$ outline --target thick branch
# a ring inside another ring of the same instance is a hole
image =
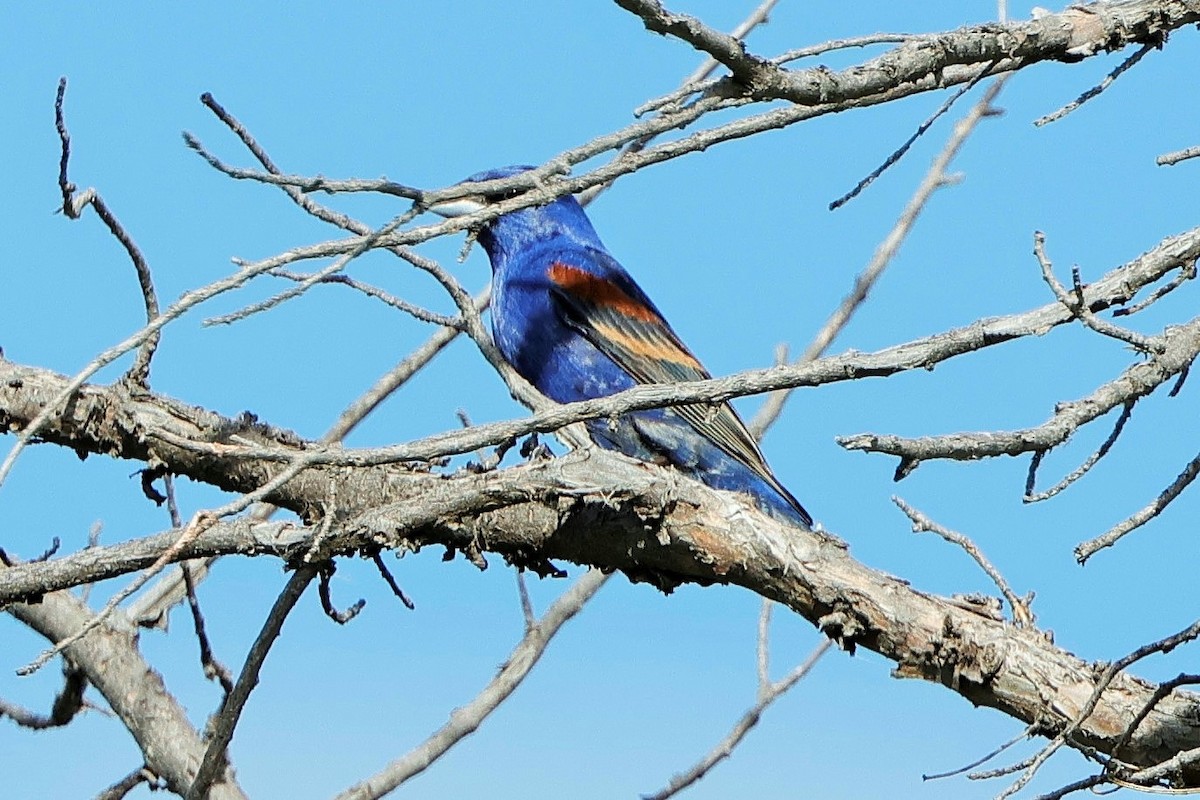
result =
[[[977,704],[992,706],[1023,721],[1063,725],[1085,705],[1096,683],[1093,666],[1058,648],[1037,631],[1017,629],[949,600],[918,592],[904,582],[856,563],[837,540],[774,523],[730,498],[674,474],[595,450],[483,475],[412,475],[394,487],[388,505],[377,505],[349,480],[335,490],[348,514],[316,557],[382,546],[416,549],[433,543],[476,554],[479,547],[515,559],[559,559],[619,570],[668,590],[680,582],[737,584],[784,604],[848,647],[865,646],[898,663],[897,674],[940,682]],[[1181,692],[1158,705],[1123,750],[1123,761],[1148,766],[1200,745],[1200,698]],[[1110,688],[1073,743],[1108,752],[1152,696],[1153,686],[1123,674]],[[312,531],[292,529],[293,541],[252,542],[234,526],[212,526],[180,553],[179,558],[273,549],[285,558],[300,558],[310,547]],[[124,553],[134,553],[129,568],[176,539],[165,534],[155,540],[95,548],[107,563],[119,564]]]
[[[185,711],[167,691],[160,676],[144,661],[131,641],[135,635],[102,625],[81,640],[69,646],[65,654],[86,673],[89,682],[98,689],[138,743],[148,768],[164,779],[171,790],[180,795],[185,792],[200,762],[204,747],[199,735],[187,718]],[[39,604],[31,605],[16,604],[7,608],[7,612],[54,643],[67,638],[80,628],[93,614],[82,601],[65,593],[46,595]],[[211,800],[232,800],[245,797],[230,775],[226,782],[213,788]]]

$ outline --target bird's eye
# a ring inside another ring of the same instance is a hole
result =
[[[511,199],[524,193],[525,189],[510,189],[505,191],[489,194],[485,198],[488,203],[492,204]]]

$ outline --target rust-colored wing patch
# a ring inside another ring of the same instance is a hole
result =
[[[585,270],[559,262],[553,262],[548,269],[548,277],[561,289],[593,305],[606,308],[642,322],[658,322],[657,315],[630,296],[614,283],[594,275]]]

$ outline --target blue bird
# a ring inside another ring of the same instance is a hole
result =
[[[488,255],[493,269],[492,322],[494,339],[502,355],[518,373],[553,400],[563,403],[606,396],[640,384],[667,383],[712,377],[675,334],[653,302],[605,248],[580,204],[570,195],[545,204],[509,212],[483,225],[476,236]],[[753,437],[730,403],[689,405],[633,412],[611,419],[587,420],[590,436],[600,446],[651,463],[668,464],[714,488],[749,494],[760,508],[779,519],[808,530],[813,518],[772,473]],[[479,196],[433,206],[430,210],[448,218],[470,213],[516,194]],[[472,182],[504,178],[531,169],[524,165],[479,172],[466,180]]]

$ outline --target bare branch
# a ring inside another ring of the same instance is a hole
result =
[[[1135,65],[1147,54],[1155,49],[1161,49],[1162,41],[1146,43],[1138,50],[1122,62],[1097,85],[1084,92],[1075,100],[1052,113],[1044,116],[1034,121],[1034,125],[1040,127],[1064,117],[1088,101],[1097,96],[1110,86],[1119,76]]]
[[[185,792],[203,752],[199,735],[189,722],[185,711],[166,690],[161,677],[130,644],[130,634],[101,624],[88,635],[66,649],[65,655],[86,673],[89,681],[104,697],[137,742],[151,772],[162,777],[170,790],[180,795]],[[6,607],[8,613],[51,641],[61,641],[83,626],[93,616],[82,601],[62,591],[46,595],[36,604],[16,604]],[[211,800],[246,800],[235,781],[230,777],[210,794]]]
[[[1177,477],[1153,502],[1099,536],[1078,545],[1075,549],[1075,556],[1081,564],[1101,549],[1111,546],[1128,533],[1143,525],[1161,513],[1200,473],[1200,454],[1198,454]]]
[[[1074,315],[1089,328],[1100,334],[1129,344],[1140,352],[1161,351],[1162,346],[1161,342],[1133,331],[1125,329],[1099,318],[1088,308],[1084,298],[1084,290],[1078,266],[1072,268],[1073,289],[1070,293],[1054,276],[1052,265],[1045,253],[1045,234],[1037,230],[1034,235],[1034,252],[1041,268],[1043,278],[1059,301]]]
[[[337,284],[344,285],[376,299],[411,316],[420,321],[452,328],[460,329],[464,326],[460,317],[451,317],[422,308],[389,293],[384,290],[343,274],[325,274],[316,279],[316,283]],[[304,275],[281,269],[271,271],[271,275],[299,283],[307,282],[314,275]]]
[[[84,693],[88,685],[86,674],[71,662],[65,660],[63,666],[64,685],[53,702],[51,712],[47,715],[37,713],[0,699],[0,717],[7,717],[21,727],[39,730],[68,725],[84,707]]]
[[[896,478],[905,477],[919,462],[939,458],[964,460],[1048,450],[1066,441],[1077,429],[1116,408],[1144,397],[1188,367],[1200,352],[1200,317],[1183,325],[1168,329],[1155,338],[1155,349],[1161,344],[1162,352],[1152,354],[1146,361],[1133,365],[1112,381],[1101,386],[1088,396],[1075,401],[1058,403],[1051,418],[1037,427],[1007,432],[962,433],[912,439],[895,436],[864,434],[837,438],[843,447],[898,456],[902,460]]]
[[[786,605],[847,647],[866,646],[897,662],[898,674],[940,682],[949,670],[958,677],[950,687],[978,704],[996,708],[1027,723],[1073,718],[1096,686],[1092,665],[1058,648],[1035,631],[1021,630],[952,600],[935,597],[854,562],[839,543],[820,533],[797,531],[700,484],[603,452],[589,451],[483,474],[464,474],[450,478],[394,471],[389,479],[366,476],[335,486],[342,521],[314,558],[374,548],[440,544],[458,552],[480,547],[507,555],[534,554],[543,559],[589,563],[668,587],[684,581],[735,583]],[[1124,760],[1139,766],[1159,763],[1179,751],[1200,746],[1200,731],[1181,722],[1200,712],[1200,699],[1178,692],[1161,703],[1125,746]],[[1107,751],[1149,699],[1153,689],[1122,673],[1099,701],[1104,712],[1086,720],[1070,745]],[[266,528],[217,524],[200,536],[180,558],[236,552],[274,553],[290,561],[310,552],[315,531],[292,528],[287,538],[248,543],[245,533]],[[109,562],[130,552],[149,559],[176,540],[173,534],[152,543],[136,541],[96,549],[92,554]],[[329,493],[330,475],[299,476],[282,489],[280,499],[295,507],[301,492]],[[52,568],[53,562],[0,569],[0,582],[11,572]],[[952,635],[957,645],[948,650],[943,639]]]
[[[1004,78],[994,83],[971,111],[955,127],[951,136],[912,196],[892,229],[877,248],[870,262],[856,277],[850,292],[825,322],[796,364],[810,363],[823,355],[866,299],[868,294],[892,260],[934,192],[946,185],[946,171],[956,155],[981,120],[994,114],[991,104],[1003,86]],[[757,436],[771,426],[781,413],[792,390],[785,389],[771,392],[753,421],[751,429]],[[955,99],[972,86],[973,82],[956,95]],[[949,109],[952,99],[942,109]]]
[[[598,570],[589,570],[552,604],[543,617],[530,627],[497,674],[482,692],[465,705],[455,710],[448,722],[428,739],[375,774],[338,795],[336,800],[377,800],[407,780],[423,771],[461,740],[475,731],[488,715],[500,705],[523,680],[540,658],[548,644],[562,625],[576,615],[610,577]]]
[[[1156,164],[1161,166],[1170,165],[1174,165],[1182,161],[1200,156],[1200,146],[1195,146],[1161,155],[1156,158]]]
[[[1073,742],[1074,737],[1081,732],[1085,724],[1097,710],[1102,698],[1122,671],[1143,658],[1156,653],[1168,653],[1176,647],[1200,637],[1200,622],[1196,622],[1177,633],[1138,648],[1122,658],[1109,664],[1099,677],[1088,699],[1065,727],[1029,761],[1020,778],[997,796],[997,800],[1011,796],[1024,787],[1040,768],[1062,745]],[[1177,752],[1170,758],[1154,766],[1124,778],[1133,782],[1151,781],[1172,773],[1181,773],[1200,752],[1200,748],[1193,748],[1186,752]],[[1128,731],[1133,729],[1128,725],[1116,741],[1126,741]]]
[[[75,197],[76,186],[68,179],[68,168],[70,157],[70,136],[66,127],[63,107],[67,82],[65,77],[60,79],[55,104],[55,120],[61,146],[59,184],[63,199],[63,212],[69,219],[79,219],[85,206],[90,205],[126,251],[135,269],[145,306],[147,322],[153,321],[159,314],[159,307],[148,263],[139,248],[93,187]],[[156,331],[142,342],[137,358],[127,374],[127,378],[140,386],[147,386],[150,364],[161,334]]]
[[[1086,474],[1102,458],[1107,454],[1120,435],[1131,414],[1135,404],[1131,401],[1126,402],[1110,435],[1093,454],[1078,467],[1049,489],[1043,492],[1034,492],[1037,469],[1047,451],[1038,451],[1033,454],[1027,476],[1025,492],[1021,500],[1026,503],[1040,502],[1056,495]]]
[[[739,720],[724,739],[686,772],[674,776],[666,787],[655,793],[643,796],[644,800],[667,800],[701,779],[715,766],[730,755],[750,730],[757,724],[766,708],[806,676],[832,645],[832,641],[824,640],[814,649],[807,659],[781,680],[760,689],[757,701]]]
[[[211,724],[211,736],[196,775],[185,795],[186,800],[204,800],[208,795],[209,788],[223,771],[227,749],[250,693],[258,683],[259,671],[285,620],[317,572],[317,567],[312,564],[304,564],[298,567],[275,602],[258,636],[252,646],[232,692],[227,695],[218,714]]]
[[[892,500],[913,523],[913,532],[931,532],[960,547],[974,560],[997,587],[1008,602],[1012,610],[1014,622],[1020,627],[1034,627],[1034,617],[1028,606],[1028,602],[1018,597],[1001,574],[974,543],[966,536],[938,524],[897,496],[893,496]]]

